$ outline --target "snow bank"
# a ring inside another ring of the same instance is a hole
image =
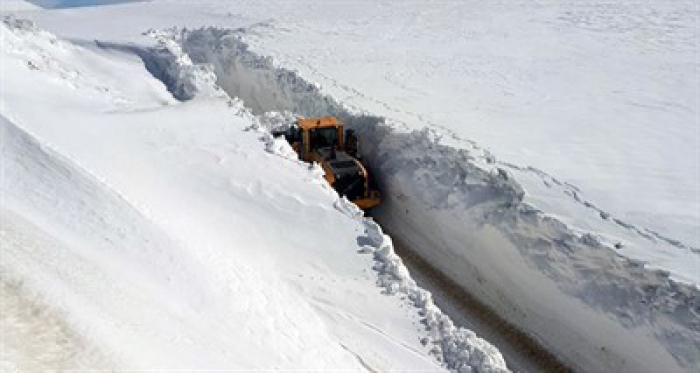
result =
[[[423,344],[433,343],[432,352],[451,369],[460,372],[471,372],[474,367],[479,372],[494,372],[505,371],[506,364],[498,350],[486,341],[476,336],[472,331],[462,328],[456,327],[453,323],[434,303],[430,293],[418,287],[399,257],[395,254],[390,236],[384,235],[379,225],[370,220],[366,220],[365,224],[367,237],[371,245],[367,248],[373,252],[376,262],[375,269],[379,274],[378,283],[385,289],[388,294],[398,294],[405,295],[414,306],[420,309],[421,314],[425,317],[424,323],[429,333],[429,338],[424,339]]]
[[[507,372],[503,358],[495,348],[466,330],[456,328],[434,305],[427,293],[417,288],[375,224],[362,221],[362,211],[336,195],[323,179],[321,170],[295,160],[288,145],[271,138],[265,127],[288,121],[291,114],[267,114],[256,118],[235,99],[227,99],[213,83],[211,69],[193,62],[176,43],[161,39],[154,48],[104,43],[87,44],[90,50],[62,41],[24,21],[10,20],[0,25],[4,34],[2,56],[11,74],[0,75],[2,85],[26,88],[0,94],[3,105],[0,120],[2,219],[0,223],[3,260],[0,264],[3,280],[22,282],[21,295],[33,294],[56,309],[67,328],[77,334],[75,361],[67,367],[102,366],[124,369],[209,369],[400,370],[417,369],[431,371],[446,367],[465,372]],[[163,99],[165,87],[147,75],[141,61],[128,53],[140,56],[157,78],[168,78],[170,93],[180,94],[181,103]],[[375,263],[380,275],[381,292],[370,267]],[[51,351],[55,343],[48,338],[41,351]],[[35,60],[46,63],[36,70],[26,62]],[[37,354],[49,366],[58,360]],[[127,98],[114,103],[112,94]],[[137,84],[124,76],[145,80]],[[107,82],[107,90],[94,90]],[[164,34],[151,32],[158,40]],[[376,252],[373,257],[358,252]]]
[[[182,31],[176,35],[184,52],[197,64],[212,66],[219,85],[232,96],[240,98],[257,113],[273,110],[294,112],[306,116],[335,115],[359,132],[371,170],[379,178],[386,200],[376,213],[378,220],[421,255],[506,319],[529,333],[575,368],[594,371],[695,370],[700,363],[699,293],[697,287],[677,282],[673,277],[694,279],[692,272],[673,272],[646,268],[643,262],[621,256],[616,251],[630,246],[640,250],[672,251],[670,255],[687,255],[691,271],[696,260],[695,250],[596,211],[604,222],[605,231],[574,231],[558,218],[534,207],[513,175],[518,170],[499,162],[491,155],[474,144],[458,149],[443,144],[433,131],[404,132],[385,120],[348,107],[323,94],[318,86],[309,83],[293,72],[276,66],[271,59],[251,52],[241,38],[247,30],[208,29]],[[545,174],[530,170],[545,184],[553,181]],[[615,237],[626,237],[626,244],[621,246]]]
[[[3,178],[0,187],[2,202],[3,259],[0,267],[5,281],[21,281],[30,293],[40,293],[46,303],[62,310],[69,323],[93,351],[97,345],[108,360],[118,360],[129,366],[148,366],[157,349],[152,346],[122,346],[121,342],[139,332],[128,326],[134,310],[146,310],[140,316],[154,336],[168,334],[173,317],[183,316],[176,306],[193,307],[196,300],[210,292],[209,288],[195,272],[200,270],[181,246],[170,239],[101,181],[97,180],[72,162],[36,140],[4,117],[0,116],[0,130]],[[96,367],[89,351],[86,356],[74,355],[74,365]],[[43,359],[43,364],[52,364],[50,360]],[[152,268],[168,268],[156,272]],[[43,348],[51,346],[47,340]]]
[[[640,371],[656,363],[654,370],[673,370],[676,363],[691,371],[697,366],[699,295],[697,287],[672,280],[668,271],[646,269],[643,262],[627,259],[602,243],[595,234],[574,232],[559,220],[536,209],[524,201],[515,179],[502,169],[496,172],[485,172],[464,152],[433,142],[426,133],[414,133],[409,135],[386,137],[374,148],[375,169],[380,169],[385,189],[394,192],[376,215],[385,226],[411,245],[410,249],[418,252],[505,318],[531,334],[548,347],[580,369],[614,369],[620,371]],[[659,355],[659,345],[674,357]]]
[[[151,73],[163,82],[176,99],[183,100],[188,100],[198,96],[220,97],[224,94],[215,83],[216,77],[208,65],[193,64],[188,55],[184,53],[178,40],[172,38],[173,31],[164,31],[150,30],[144,34],[157,40],[157,45],[145,52],[141,51],[139,54],[144,60]]]

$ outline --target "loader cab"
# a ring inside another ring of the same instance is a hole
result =
[[[338,148],[340,144],[338,143],[339,137],[337,128],[331,127],[326,127],[324,128],[317,128],[309,130],[310,144],[309,143],[311,152],[316,149],[327,148],[333,147]]]
[[[307,119],[302,119],[298,120],[297,124],[300,134],[300,138],[299,155],[302,160],[310,162],[319,162],[329,158],[334,158],[335,152],[344,148],[343,129],[343,125],[338,119],[331,117],[323,117],[325,118]]]

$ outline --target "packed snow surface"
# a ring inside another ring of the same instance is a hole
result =
[[[0,120],[2,161],[0,240],[3,250],[2,263],[3,330],[19,337],[2,341],[2,365],[9,370],[84,369],[201,369],[410,370],[507,371],[500,352],[470,331],[456,327],[433,303],[429,293],[418,288],[392,250],[391,241],[352,204],[342,199],[323,181],[321,168],[308,166],[291,156],[291,147],[274,140],[250,111],[215,86],[212,71],[194,66],[175,44],[159,44],[153,52],[171,60],[167,71],[184,84],[191,100],[183,103],[175,99],[130,49],[79,46],[42,30],[29,21],[8,17],[2,22],[2,87]],[[48,328],[34,336],[38,324]]]
[[[141,61],[141,68],[108,75],[114,87],[97,82],[72,67],[39,57],[31,60],[35,67],[49,66],[96,92],[107,87],[112,104],[162,122],[160,106],[196,109],[204,96],[217,101],[227,95],[258,114],[283,110],[302,115],[337,115],[361,134],[364,154],[382,187],[385,203],[372,214],[393,234],[506,319],[526,331],[576,369],[587,371],[696,371],[700,366],[700,192],[700,127],[698,123],[698,3],[677,1],[454,2],[265,2],[159,1],[148,3],[28,14],[40,25],[110,60],[116,55]],[[72,139],[62,144],[62,151],[82,152],[71,157],[112,178],[110,185],[155,215],[154,199],[186,201],[178,190],[201,178],[180,174],[159,182],[141,156],[111,154],[109,163],[121,159],[121,168],[103,164],[98,155],[108,151],[111,141],[74,144]],[[19,102],[30,102],[18,91],[4,94],[4,115],[13,123],[25,123],[53,142],[66,136]],[[399,290],[413,306],[423,307],[421,298],[398,271],[389,285],[379,279],[389,293]],[[377,271],[393,270],[392,257],[381,253],[389,240],[365,238],[373,243]],[[433,343],[432,355],[472,366],[482,360],[453,360],[455,343]],[[182,214],[162,211],[156,217],[177,236],[190,230],[173,224]],[[450,341],[452,325],[437,321],[433,341]],[[288,160],[286,145],[266,137],[267,150]],[[304,201],[315,200],[318,189],[304,187],[289,194]],[[257,131],[286,123],[271,117],[258,118]],[[166,86],[144,89],[139,85],[156,80],[146,76],[143,67]],[[188,117],[197,130],[212,109]],[[168,196],[139,196],[151,187]],[[186,116],[167,112],[172,122],[182,123]],[[217,142],[234,144],[238,134]],[[375,228],[361,223],[370,238]],[[183,156],[183,164],[202,156]],[[27,84],[13,75],[11,84]],[[268,191],[263,194],[273,200],[280,197]],[[272,163],[254,169],[282,167]],[[84,126],[88,133],[99,131],[93,126]],[[194,131],[188,139],[206,135]],[[334,205],[348,214],[347,205]]]

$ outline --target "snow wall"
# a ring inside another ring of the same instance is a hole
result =
[[[287,111],[307,116],[337,116],[360,134],[363,153],[383,192],[384,202],[373,214],[382,225],[412,251],[440,270],[504,319],[528,334],[576,370],[632,372],[651,371],[697,371],[700,367],[700,291],[695,287],[673,281],[668,272],[644,268],[644,264],[623,257],[589,234],[578,234],[561,222],[527,203],[522,189],[507,170],[487,152],[468,142],[460,149],[441,144],[439,136],[431,130],[404,132],[388,118],[380,118],[340,103],[294,72],[275,65],[273,59],[253,53],[242,39],[246,31],[209,28],[196,30],[172,30],[150,33],[162,40],[173,42],[201,69],[214,72],[219,86],[231,96],[241,98],[254,113]],[[181,71],[172,70],[166,52],[157,48],[141,55],[150,71],[163,80],[177,98],[189,99],[195,86],[177,78]]]
[[[230,288],[220,281],[232,272],[232,264],[216,252],[218,245],[199,245],[194,252],[169,238],[168,234],[147,218],[154,212],[114,190],[111,183],[120,181],[90,173],[77,158],[65,157],[48,142],[40,140],[4,113],[0,115],[0,194],[2,200],[0,226],[4,254],[0,266],[0,298],[9,314],[0,316],[13,324],[5,332],[14,337],[3,349],[11,359],[0,363],[8,371],[85,368],[89,364],[105,369],[115,363],[146,367],[219,366],[231,363],[230,349],[240,347],[221,340],[209,329],[220,326],[216,319],[230,314]],[[373,256],[378,288],[397,298],[419,315],[424,330],[419,330],[420,342],[443,366],[457,372],[503,373],[509,371],[499,350],[469,330],[458,327],[433,303],[431,293],[419,288],[393,250],[391,239],[354,204],[335,195],[334,207],[343,214],[364,224],[364,235],[356,236],[360,254]],[[92,47],[120,50],[142,56],[148,70],[161,79],[182,102],[195,97],[216,106],[193,105],[194,110],[219,107],[247,124],[253,138],[264,142],[267,151],[294,163],[299,163],[288,142],[274,138],[265,128],[294,119],[276,112],[255,118],[239,99],[230,99],[216,83],[216,76],[209,65],[195,65],[175,40],[164,34],[156,48],[102,42],[88,43]],[[31,56],[41,56],[45,73],[63,75],[65,50],[73,57],[78,48],[37,27],[32,21],[10,17],[0,20],[0,31],[9,38],[10,57],[21,57],[20,65],[34,66]],[[290,298],[273,291],[272,297],[256,306],[276,309],[274,298],[288,306]],[[311,167],[308,175],[334,194],[324,181],[321,167]],[[226,125],[206,128],[199,136],[213,130],[220,136],[227,133]],[[172,126],[166,113],[158,112],[153,115],[163,121],[161,129]],[[51,326],[35,344],[38,325]],[[238,281],[252,273],[246,266],[243,272],[234,270]],[[255,366],[259,359],[239,360],[234,363]],[[183,305],[201,304],[206,299],[209,307],[179,307]],[[170,132],[157,131],[156,138],[168,133],[178,135],[179,127]],[[253,273],[246,281],[260,283],[260,278]],[[178,164],[176,152],[169,152],[169,160]],[[340,344],[369,369],[359,355]],[[105,346],[106,358],[93,346]],[[192,156],[184,146],[181,156],[186,159]],[[201,320],[210,320],[203,325],[186,321]],[[174,360],[172,351],[188,351],[179,355]],[[205,140],[207,148],[218,145]],[[252,315],[258,311],[245,304]],[[234,126],[229,134],[241,130]],[[122,327],[144,325],[149,328]],[[55,310],[45,305],[59,305]]]

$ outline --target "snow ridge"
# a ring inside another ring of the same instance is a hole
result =
[[[221,97],[225,95],[215,83],[216,77],[209,65],[193,64],[188,55],[183,53],[181,45],[176,39],[172,38],[173,32],[169,30],[162,31],[150,30],[143,34],[157,40],[157,45],[149,50],[150,58],[147,62],[150,71],[164,82],[166,86],[177,100],[189,100],[197,96],[201,97],[206,96]],[[149,54],[141,54],[142,58]]]
[[[542,180],[543,184],[550,188],[558,188],[563,193],[579,204],[586,208],[594,211],[599,215],[601,219],[612,222],[616,224],[624,229],[629,230],[646,239],[653,242],[662,241],[672,246],[682,250],[687,250],[700,255],[700,248],[696,247],[666,236],[646,227],[640,227],[617,218],[612,215],[585,198],[579,188],[569,183],[563,182],[550,175],[544,171],[530,166],[526,167],[522,167],[514,164],[496,160],[497,163],[505,168],[521,172],[532,173]],[[622,243],[616,243],[619,247]]]

